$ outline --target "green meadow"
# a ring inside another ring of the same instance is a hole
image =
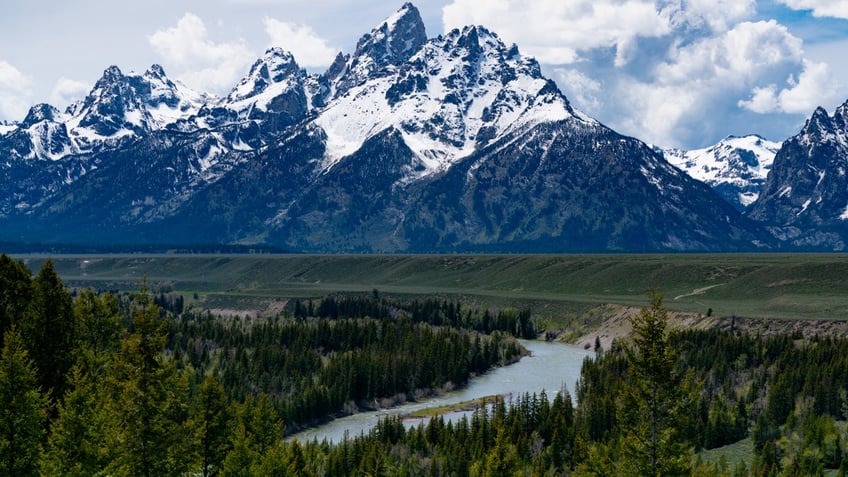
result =
[[[174,292],[197,297],[208,307],[246,309],[268,301],[318,297],[337,292],[378,292],[398,296],[432,296],[459,299],[484,306],[530,307],[537,316],[558,321],[581,316],[600,304],[645,305],[645,293],[654,287],[665,293],[665,305],[671,310],[756,318],[840,320],[848,318],[848,254],[702,254],[636,255],[173,255],[64,255],[51,257],[60,276],[68,286],[112,290],[135,290],[144,276],[151,290]],[[46,256],[19,256],[32,269],[36,271]]]

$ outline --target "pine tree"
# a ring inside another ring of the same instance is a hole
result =
[[[56,403],[64,393],[67,374],[74,362],[74,348],[76,344],[76,328],[72,308],[72,300],[55,270],[52,261],[48,259],[43,263],[39,272],[32,282],[32,298],[28,314],[21,326],[21,334],[26,343],[31,357],[37,369],[40,384],[45,393]]]
[[[104,398],[103,387],[98,384],[102,376],[92,376],[90,367],[83,364],[86,360],[81,360],[72,369],[69,381],[69,389],[58,409],[58,416],[51,426],[47,449],[41,460],[41,470],[44,475],[83,476],[97,475],[105,469],[109,452],[105,445],[105,434],[106,416],[102,411],[101,404]]]
[[[31,274],[24,264],[13,260],[5,254],[0,254],[0,348],[3,344],[3,336],[10,327],[16,323],[20,326],[19,322],[24,316],[31,300],[32,291]]]
[[[230,438],[233,418],[231,411],[231,405],[221,384],[211,375],[207,375],[203,383],[199,386],[190,418],[190,426],[194,434],[201,474],[204,477],[219,475],[225,457],[232,447]]]
[[[261,458],[273,447],[281,441],[284,433],[284,426],[268,395],[262,394],[257,398],[249,397],[239,408],[237,416],[237,422],[231,437],[232,449],[224,459],[222,476],[232,476],[260,475],[258,467],[261,462]]]
[[[89,348],[96,359],[103,354],[108,355],[117,352],[120,346],[121,336],[124,330],[117,300],[114,295],[107,293],[99,295],[89,289],[81,292],[74,302],[73,311],[77,325],[78,337],[82,347]]]
[[[36,475],[46,416],[46,400],[38,388],[35,370],[16,328],[12,327],[4,336],[4,343],[0,357],[0,474],[10,477]]]
[[[151,303],[145,284],[137,296],[132,315],[133,332],[123,340],[120,352],[111,368],[110,384],[113,392],[109,403],[110,423],[108,437],[113,456],[108,470],[111,475],[146,476],[178,474],[187,464],[189,458],[183,445],[187,439],[182,408],[187,401],[187,383],[179,375],[173,362],[166,361],[162,354],[165,342],[165,322],[160,317],[160,309]]]
[[[662,305],[663,295],[655,290],[649,294],[650,306],[642,309],[641,313],[632,319],[633,333],[633,346],[626,349],[630,380],[623,386],[621,399],[618,411],[621,430],[622,457],[619,472],[623,475],[656,476],[688,475],[691,469],[691,448],[681,437],[679,425],[694,397],[692,379],[685,376],[678,368],[679,353],[669,342],[667,328],[667,311]]]

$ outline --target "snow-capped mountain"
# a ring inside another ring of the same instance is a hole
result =
[[[751,218],[768,225],[776,236],[798,247],[845,250],[848,245],[848,144],[848,100],[830,116],[823,108],[817,108],[798,135],[787,140],[776,155],[771,172],[757,201],[752,204],[748,213]]]
[[[353,54],[341,54],[323,75],[308,75],[288,52],[277,47],[266,51],[226,97],[216,98],[186,90],[156,66],[142,75],[124,74],[110,66],[85,99],[62,112],[40,105],[19,125],[6,126],[0,140],[0,181],[14,185],[0,194],[1,241],[112,244],[259,243],[296,250],[329,252],[750,250],[768,246],[771,236],[720,198],[709,187],[683,173],[641,141],[621,135],[574,109],[553,82],[543,76],[538,63],[482,26],[468,26],[428,40],[418,9],[407,3],[359,40]]]
[[[545,121],[555,121],[573,117],[575,113],[553,83],[542,76],[538,62],[519,54],[518,49],[506,47],[496,35],[481,27],[467,27],[462,30],[455,30],[426,43],[402,67],[357,86],[353,86],[329,102],[316,122],[327,134],[327,154],[324,168],[328,169],[341,159],[355,152],[371,137],[391,128],[399,131],[405,143],[420,161],[419,176],[442,171],[490,141],[510,131],[528,128]],[[351,64],[372,64],[354,57]]]
[[[97,152],[102,150],[118,148],[153,131],[158,130],[179,119],[196,113],[209,97],[199,94],[180,83],[170,80],[159,65],[154,65],[142,74],[130,73],[125,76],[117,66],[108,67],[85,99],[70,105],[64,113],[47,104],[39,104],[32,107],[24,121],[0,137],[0,151],[8,160],[23,159],[57,160],[73,155]]]
[[[662,151],[666,159],[675,166],[687,172],[690,176],[711,186],[716,192],[741,211],[756,200],[770,170],[775,155],[782,143],[767,140],[757,135],[740,136],[730,136],[710,147],[692,150],[666,149]]]

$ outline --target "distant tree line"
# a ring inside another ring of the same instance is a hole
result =
[[[528,309],[520,310],[509,308],[498,310],[471,308],[452,301],[431,299],[403,301],[380,297],[379,292],[375,289],[371,295],[330,295],[317,300],[294,300],[289,310],[295,318],[315,317],[322,318],[357,318],[368,317],[380,319],[394,318],[406,318],[415,323],[427,323],[434,326],[446,326],[466,329],[488,334],[497,331],[503,331],[519,338],[534,339],[538,334]]]

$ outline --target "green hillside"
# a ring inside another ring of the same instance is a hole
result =
[[[646,291],[654,287],[665,292],[667,306],[673,310],[707,313],[710,308],[714,315],[788,319],[841,319],[848,316],[848,254],[731,254],[683,255],[252,255],[129,255],[52,257],[59,274],[68,285],[106,289],[133,289],[145,274],[152,288],[211,296],[223,303],[237,299],[315,297],[338,291],[356,292],[377,289],[386,294],[463,296],[487,305],[529,305],[552,314],[580,313],[598,304],[612,303],[642,306]],[[38,269],[44,256],[21,256],[31,269]]]

